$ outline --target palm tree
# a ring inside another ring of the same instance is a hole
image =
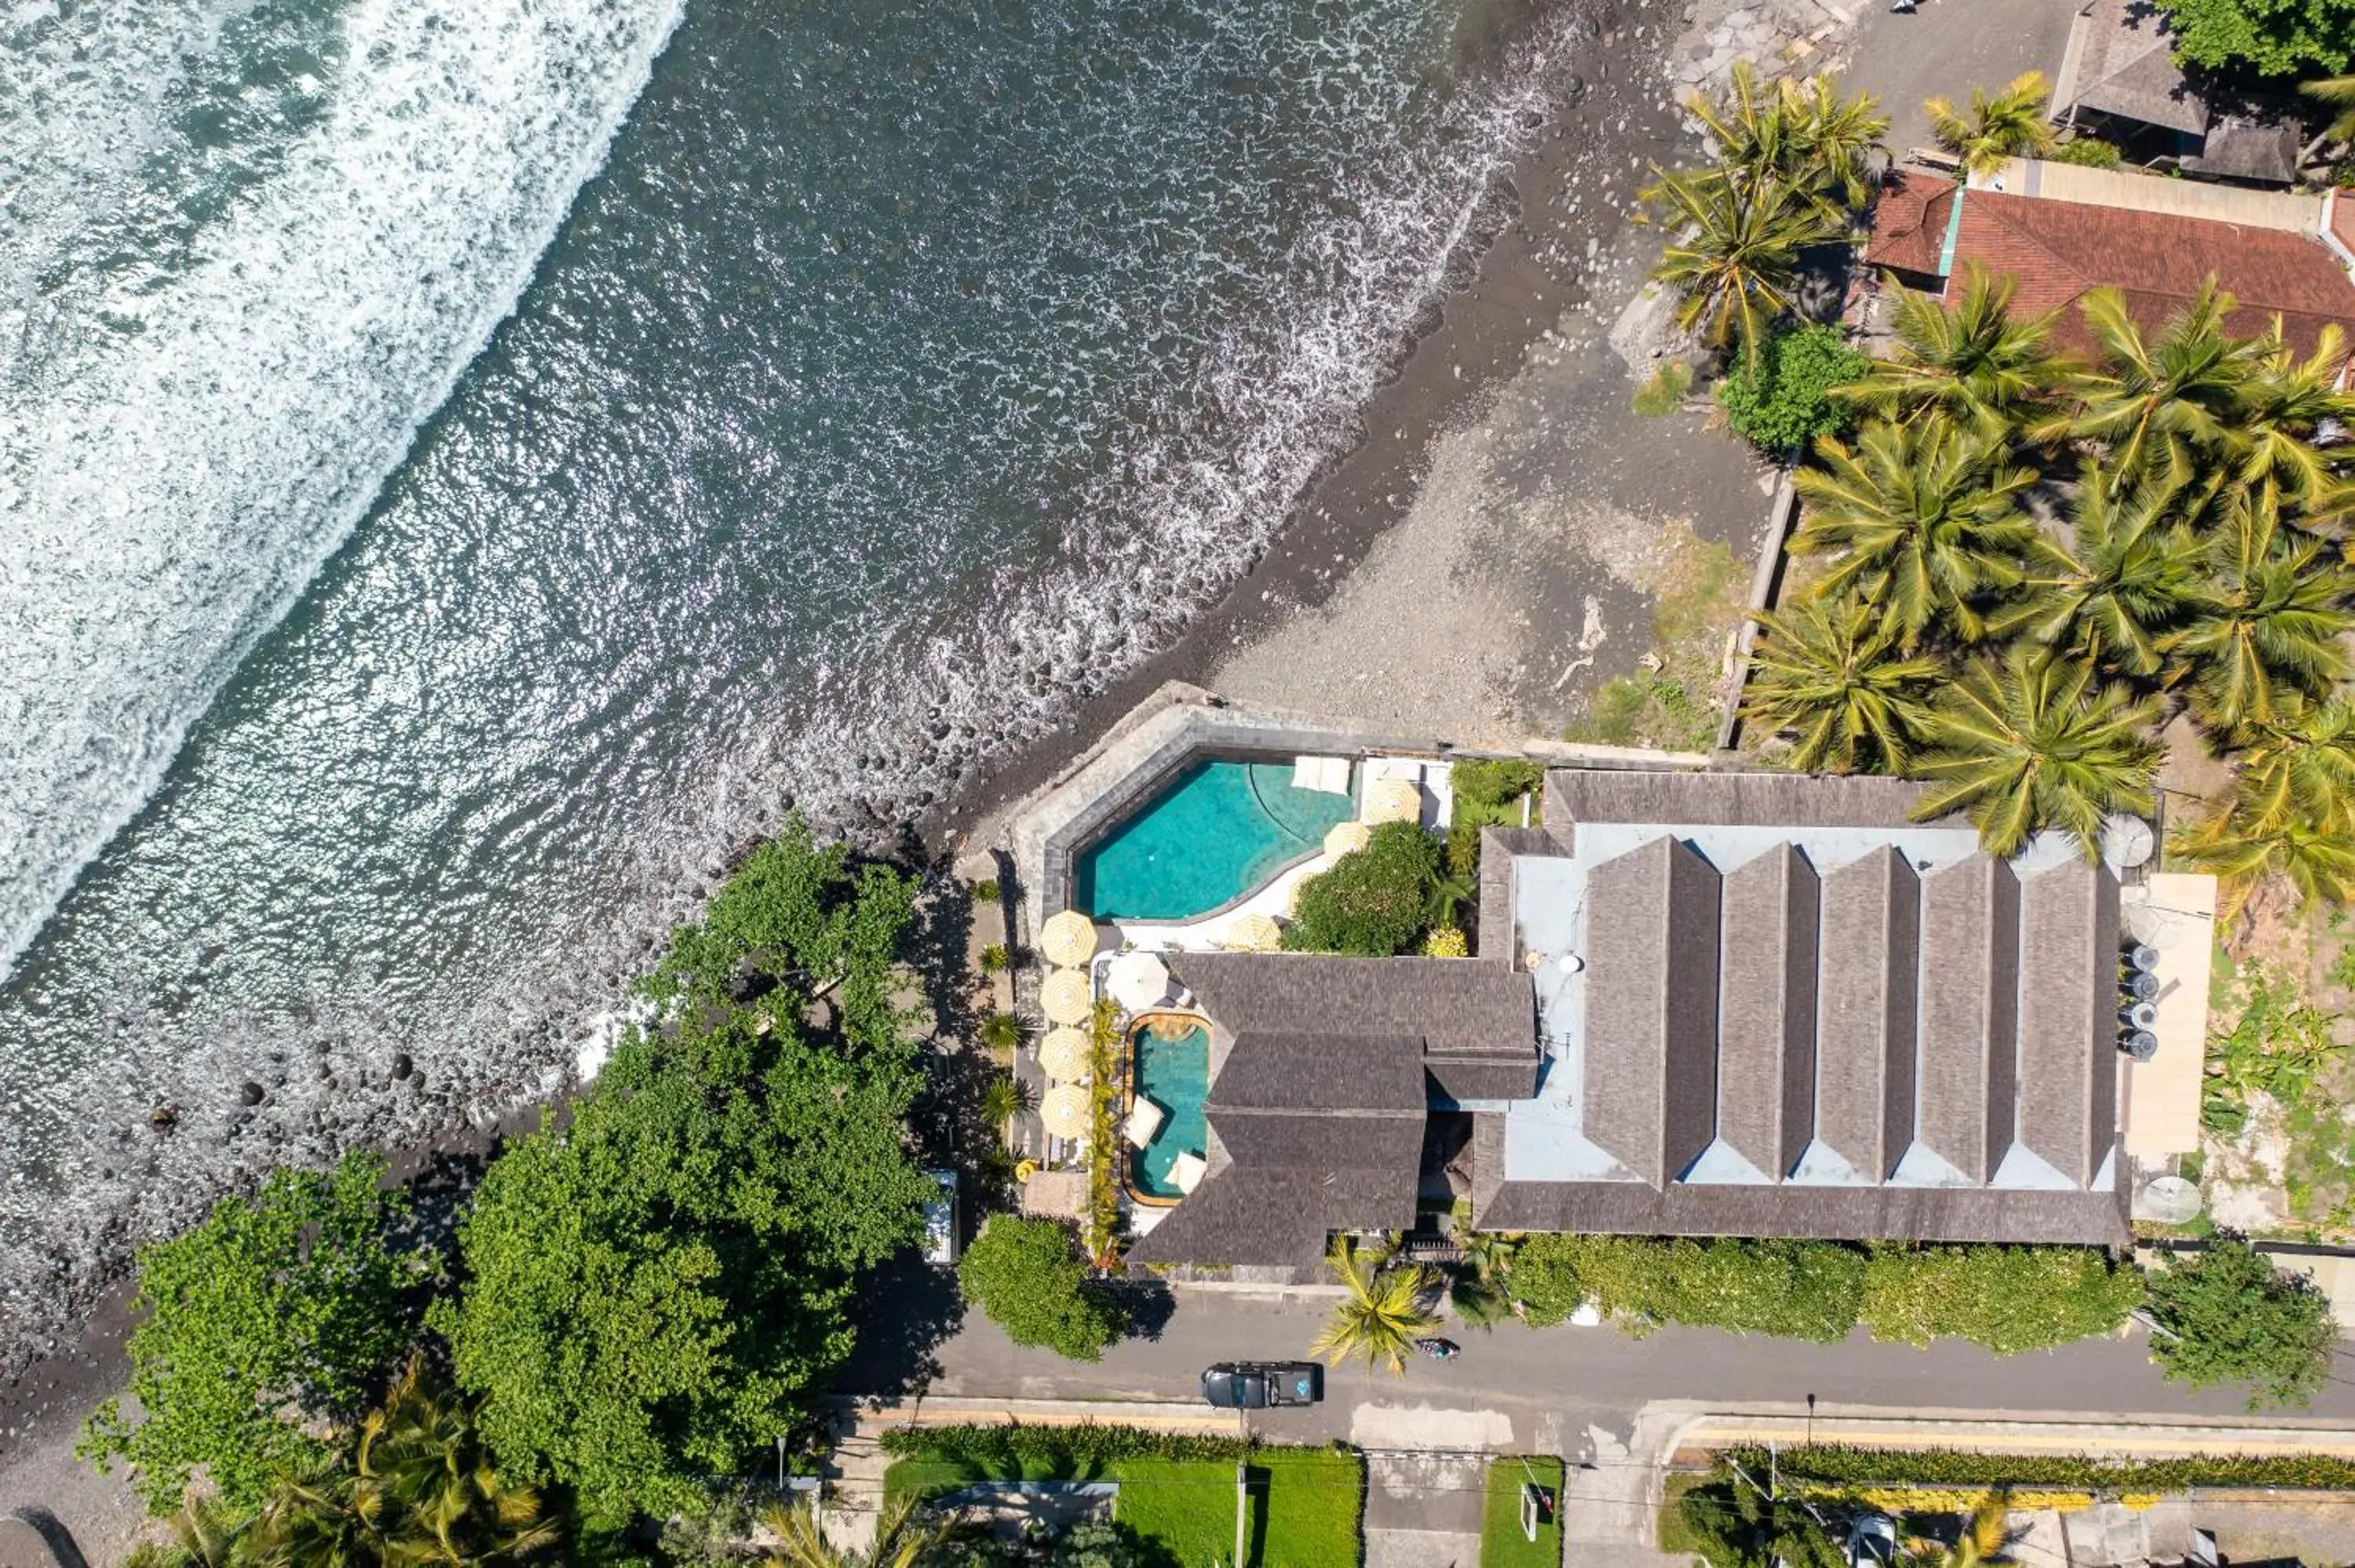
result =
[[[1804,84],[1787,79],[1763,86],[1749,61],[1737,61],[1727,96],[1721,102],[1696,96],[1686,104],[1717,147],[1717,166],[1700,175],[1732,181],[1780,180],[1804,193],[1837,219],[1864,204],[1872,190],[1870,156],[1881,150],[1890,122],[1869,94],[1842,97],[1831,78],[1818,77]]]
[[[1976,599],[2022,580],[2019,558],[2035,538],[2035,527],[2019,509],[2019,495],[2035,482],[2034,471],[2009,461],[2001,444],[1939,419],[1906,425],[1877,420],[1861,430],[1853,448],[1828,436],[1817,443],[1823,467],[1799,469],[1793,480],[1810,512],[1790,544],[1795,553],[1836,555],[1820,585],[1827,594],[1854,589],[1892,617],[1910,652],[1934,620],[1944,618],[1966,640],[1980,638],[1986,630]]]
[[[2341,906],[2355,896],[2355,841],[2345,820],[2326,822],[2293,816],[2266,824],[2244,794],[2231,807],[2211,812],[2176,834],[2174,851],[2192,865],[2220,878],[2218,917],[2230,924],[2259,885],[2271,876],[2283,876],[2304,899]]]
[[[2317,703],[2292,693],[2278,703],[2273,719],[2243,736],[2237,810],[2246,826],[2263,834],[2302,821],[2336,834],[2355,831],[2355,698],[2339,694]]]
[[[2302,83],[2301,90],[2326,102],[2347,106],[2346,111],[2327,128],[2325,136],[2339,140],[2355,139],[2355,74]]]
[[[2261,337],[2257,360],[2240,391],[2240,399],[2224,436],[2235,493],[2259,497],[2260,503],[2308,503],[2334,488],[2330,466],[2312,440],[2327,421],[2343,425],[2355,420],[2355,397],[2340,390],[2338,382],[2347,358],[2344,334],[2335,323],[2321,329],[2314,353],[2302,360],[2275,332]]]
[[[1515,1315],[1508,1280],[1515,1241],[1498,1233],[1476,1229],[1461,1213],[1452,1221],[1452,1238],[1463,1255],[1447,1272],[1448,1301],[1460,1320],[1487,1329]]]
[[[2286,693],[2321,700],[2350,669],[2341,638],[2355,626],[2349,606],[2355,594],[2355,577],[2316,540],[2294,535],[2270,513],[2245,508],[2233,514],[2211,543],[2207,562],[2211,588],[2188,625],[2169,641],[2178,677],[2189,677],[2192,715],[2212,733],[2226,734],[2272,723]]]
[[[1028,1087],[1010,1073],[999,1072],[993,1075],[984,1086],[979,1097],[979,1109],[983,1120],[1005,1137],[1009,1124],[1018,1116],[1030,1107],[1031,1095]]]
[[[814,1510],[804,1503],[771,1510],[765,1520],[781,1541],[764,1558],[764,1568],[925,1568],[942,1561],[941,1549],[954,1536],[958,1521],[954,1516],[921,1510],[913,1495],[904,1495],[886,1502],[879,1520],[874,1546],[862,1552],[847,1552],[826,1542]]]
[[[1945,667],[1935,656],[1902,654],[1900,628],[1873,606],[1851,596],[1810,595],[1783,613],[1759,612],[1754,618],[1766,636],[1753,655],[1749,687],[1742,703],[1745,718],[1774,730],[1798,732],[1792,764],[1802,770],[1837,772],[1902,770],[1928,717],[1926,693]]]
[[[1826,210],[1800,185],[1774,176],[1729,180],[1713,169],[1666,173],[1641,195],[1675,233],[1651,275],[1683,296],[1676,317],[1680,327],[1721,348],[1738,341],[1746,362],[1754,366],[1768,327],[1794,308],[1801,250],[1841,237],[1846,221]]]
[[[2190,532],[2170,517],[2171,493],[2163,484],[2147,483],[2128,493],[2111,483],[2098,462],[2088,462],[2072,501],[2070,543],[2040,535],[2032,546],[2024,599],[1990,619],[1991,631],[2001,637],[2020,636],[2089,662],[2110,673],[2148,678],[2160,673],[2166,637],[2202,602],[2202,552]]]
[[[285,1477],[274,1488],[248,1536],[252,1561],[262,1568],[378,1568],[384,1555],[375,1525],[376,1499],[363,1497],[354,1472],[339,1459],[332,1459],[304,1475]]]
[[[2009,157],[2043,153],[2051,147],[2055,138],[2044,111],[2049,84],[2041,72],[2031,70],[2014,79],[2000,91],[1991,95],[1975,87],[1966,116],[1944,96],[1927,99],[1923,105],[1939,144],[1957,155],[1968,174],[1992,174]]]
[[[2217,287],[2212,275],[2192,301],[2166,322],[2156,340],[2146,334],[2119,291],[2107,285],[2089,291],[2081,302],[2083,318],[2100,350],[2100,366],[2076,378],[2082,408],[2074,417],[2039,430],[2037,435],[2065,434],[2105,443],[2112,450],[2112,471],[2121,482],[2143,478],[2157,439],[2173,435],[2206,450],[2222,450],[2262,362],[2265,340],[2232,340],[2222,328],[2234,300]]]
[[[1437,1320],[1426,1306],[1435,1286],[1429,1270],[1420,1266],[1384,1266],[1388,1255],[1380,1248],[1361,1246],[1356,1239],[1343,1233],[1336,1235],[1327,1253],[1327,1266],[1348,1292],[1313,1343],[1312,1353],[1324,1355],[1336,1365],[1351,1359],[1362,1359],[1370,1372],[1378,1363],[1394,1374],[1401,1373],[1412,1341],[1435,1328]]]
[[[1958,1540],[1952,1545],[1923,1538],[1913,1538],[1905,1542],[1905,1560],[1910,1568],[1971,1568],[2010,1562],[2003,1553],[2011,1538],[2006,1523],[2010,1502],[2006,1492],[1992,1492],[1965,1519]]]
[[[251,1519],[241,1517],[216,1499],[191,1498],[168,1521],[174,1545],[167,1548],[145,1542],[126,1560],[123,1568],[243,1568],[255,1562]]]
[[[1953,418],[1982,434],[2008,436],[2068,378],[2063,363],[2051,352],[2053,314],[2016,322],[2009,313],[2018,281],[2012,275],[1990,276],[1981,263],[1967,263],[1963,296],[1949,307],[1934,296],[1893,284],[1892,324],[1896,341],[1891,357],[1877,360],[1859,380],[1831,389],[1833,397],[1886,418],[1913,418],[1934,412]]]
[[[2147,805],[2162,749],[2148,732],[2157,706],[2118,683],[2100,683],[2093,665],[2020,642],[2010,649],[2002,664],[1978,660],[1947,691],[1933,719],[1933,749],[1911,771],[1935,783],[1915,810],[1921,820],[1966,809],[1987,853],[2009,857],[2040,829],[2057,828],[2072,832],[2088,860],[2098,854],[2102,818],[2113,810]]]

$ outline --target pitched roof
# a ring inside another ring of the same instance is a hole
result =
[[[2073,71],[2062,83],[2053,106],[2058,114],[2085,109],[2199,136],[2208,128],[2210,109],[2201,94],[2190,85],[2172,58],[2176,41],[2168,15],[2152,0],[2095,0],[2083,12],[2072,42]]]
[[[2183,167],[2207,175],[2286,185],[2296,180],[2304,132],[2294,118],[2236,114],[2218,117],[2209,125],[2200,154],[2183,159]]]
[[[2013,312],[2024,317],[2059,310],[2055,336],[2062,346],[2088,352],[2094,346],[2075,304],[2091,290],[2105,283],[2119,289],[2134,319],[2155,331],[2192,300],[2211,275],[2236,301],[2225,324],[2236,335],[2256,335],[2280,315],[2287,342],[2301,354],[2312,354],[2326,324],[2355,325],[2355,285],[2318,240],[2289,232],[2186,216],[2095,206],[1985,190],[1964,192],[1955,260],[1957,274],[1967,260],[2019,280]],[[1950,275],[1946,293],[1953,298],[1957,283]]]
[[[1591,924],[1586,955],[1584,1135],[1656,1187],[1678,1174],[1708,1147],[1713,1133],[1716,1091],[1720,879],[1714,868],[1680,841],[1664,837],[1592,868],[1587,895],[1593,907],[1611,910],[1611,917]]]
[[[1875,203],[1863,260],[1870,265],[1920,274],[1943,275],[1942,255],[1951,224],[1955,194],[1959,187],[1955,180],[1910,170],[1894,170],[1886,177]]]
[[[1796,1162],[1814,1135],[1820,890],[1817,873],[1795,846],[1785,844],[1735,869],[1724,877],[1723,921],[1728,935],[1721,959],[1718,1063],[1717,1133],[1756,1170],[1768,1172],[1786,1171]]]
[[[1549,832],[1558,836],[1580,821],[1702,825],[1770,824],[1793,828],[1836,827],[1900,827],[1912,822],[1911,810],[1927,795],[1926,787],[1914,781],[1870,776],[1814,776],[1784,772],[1688,772],[1640,769],[1552,769],[1546,774],[1544,812]]]

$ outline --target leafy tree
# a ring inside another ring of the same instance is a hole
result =
[[[2339,0],[2159,0],[2171,21],[2178,61],[2217,69],[2245,67],[2263,76],[2289,76],[2310,70],[2343,72],[2355,63],[2355,14]]]
[[[1849,424],[1849,411],[1830,397],[1830,388],[1861,376],[1872,364],[1869,356],[1848,347],[1838,327],[1814,325],[1775,332],[1757,363],[1739,365],[1719,385],[1717,395],[1732,429],[1768,454],[1784,454],[1804,449],[1818,437],[1838,433]]]
[[[2030,70],[2016,78],[1995,94],[1975,87],[1967,114],[1943,97],[1933,97],[1923,103],[1939,145],[1959,157],[1969,174],[1993,174],[2009,157],[2038,155],[2051,147],[2055,136],[2044,112],[2049,86],[2042,72]]]
[[[2161,750],[2147,733],[2156,707],[2121,684],[2100,684],[2093,666],[2024,643],[2013,646],[2001,664],[1978,660],[1948,689],[1933,719],[1934,749],[1915,763],[1912,772],[1935,783],[1915,810],[1923,820],[1966,809],[1988,853],[2009,857],[2041,829],[2058,828],[2072,833],[2089,860],[2098,854],[2102,818],[2111,810],[2146,806]]]
[[[1391,822],[1375,827],[1367,848],[1339,856],[1327,870],[1305,879],[1299,888],[1293,922],[1284,932],[1284,946],[1291,950],[1333,952],[1363,956],[1392,956],[1413,947],[1429,923],[1439,874],[1441,849],[1438,841],[1412,822]]]
[[[1933,295],[1891,284],[1893,347],[1889,358],[1870,362],[1858,377],[1832,389],[1832,396],[1884,418],[1913,419],[1935,413],[1958,421],[1980,436],[2007,438],[2031,419],[2048,397],[2068,382],[2067,373],[2051,350],[2052,314],[2016,321],[2009,310],[2019,284],[2012,275],[1990,275],[1980,263],[1966,264],[1962,296],[1950,306]]]
[[[1337,1365],[1348,1360],[1362,1360],[1369,1372],[1378,1365],[1401,1374],[1413,1339],[1428,1334],[1438,1323],[1428,1304],[1437,1284],[1427,1267],[1408,1265],[1390,1266],[1386,1252],[1342,1233],[1332,1238],[1327,1259],[1328,1269],[1346,1290],[1312,1345],[1312,1351]]]
[[[1755,616],[1765,636],[1753,653],[1743,712],[1752,722],[1798,735],[1792,765],[1806,771],[1902,770],[1928,719],[1927,694],[1945,667],[1934,656],[1902,654],[1899,629],[1876,608],[1854,597],[1811,595],[1782,613],[1761,611]]]
[[[1796,1491],[1765,1492],[1760,1480],[1744,1475],[1688,1491],[1678,1504],[1684,1523],[1712,1568],[1846,1568],[1845,1557],[1818,1510]]]
[[[2133,1267],[2118,1266],[2098,1248],[1976,1245],[1875,1248],[1865,1271],[1860,1319],[1877,1340],[1924,1346],[1938,1339],[1970,1340],[2002,1356],[2044,1349],[2115,1330],[2142,1298],[2142,1278]]]
[[[2172,492],[2156,482],[2129,491],[2112,482],[2098,463],[2088,465],[2071,500],[2071,535],[2066,545],[2048,533],[2031,544],[2025,598],[1990,620],[1994,632],[2063,651],[2108,673],[2146,679],[2159,674],[2169,635],[2204,603],[2202,551],[2190,533],[2171,517]]]
[[[919,1084],[912,1048],[890,998],[893,956],[911,906],[908,880],[879,867],[851,868],[839,850],[818,850],[797,822],[713,899],[708,920],[680,932],[647,991],[664,1012],[657,1028],[629,1031],[570,1120],[514,1142],[491,1167],[460,1230],[468,1282],[461,1298],[437,1305],[433,1323],[450,1340],[460,1386],[485,1399],[479,1427],[501,1463],[520,1480],[571,1486],[591,1524],[609,1528],[636,1512],[663,1516],[699,1497],[702,1477],[728,1472],[799,1422],[856,1340],[852,1308],[867,1271],[920,1238],[922,1203],[934,1190],[906,1150],[900,1123]],[[836,1028],[821,1034],[805,1020],[818,991],[836,996]]]
[[[1819,589],[1831,595],[1852,590],[1881,608],[1900,630],[1910,652],[1935,620],[1945,620],[1966,639],[1985,634],[1980,599],[2022,579],[2019,557],[2035,537],[2034,526],[2019,510],[2019,496],[2035,481],[2033,471],[2009,462],[2001,444],[1940,420],[1904,425],[1878,420],[1860,432],[1853,448],[1828,438],[1817,443],[1823,468],[1799,470],[1793,480],[1809,512],[1790,543],[1794,553],[1832,556]]]
[[[415,1319],[403,1298],[431,1266],[426,1256],[401,1249],[393,1238],[408,1210],[403,1195],[381,1189],[386,1165],[379,1156],[355,1152],[327,1174],[277,1170],[252,1200],[224,1199],[196,1230],[140,1250],[133,1312],[141,1319],[128,1340],[136,1423],[111,1398],[91,1417],[79,1452],[104,1470],[118,1457],[135,1466],[134,1486],[153,1513],[171,1512],[201,1467],[230,1509],[248,1511],[260,1505],[274,1474],[318,1462],[325,1448],[285,1416],[333,1421],[355,1416],[409,1342]]]
[[[2250,1384],[2249,1407],[2305,1403],[2328,1381],[2339,1338],[2328,1300],[2306,1276],[2286,1276],[2243,1238],[2221,1235],[2201,1252],[2177,1255],[2148,1277],[2148,1310],[2155,1326],[2151,1351],[2167,1377],[2201,1387],[2239,1381]]]
[[[1715,347],[1739,346],[1745,361],[1754,364],[1772,325],[1794,311],[1802,250],[1840,238],[1847,231],[1847,220],[1828,213],[1806,187],[1773,177],[1729,180],[1708,169],[1664,174],[1642,194],[1646,204],[1672,236],[1651,275],[1680,295],[1677,323]]]
[[[1001,1213],[992,1217],[964,1253],[958,1268],[961,1292],[967,1302],[978,1307],[1018,1344],[1046,1347],[1071,1360],[1093,1362],[1122,1335],[1123,1314],[1108,1288],[1092,1278],[1071,1230],[1057,1221]]]

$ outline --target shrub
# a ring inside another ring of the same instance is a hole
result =
[[[1989,1245],[1876,1250],[1866,1269],[1861,1319],[1876,1339],[1924,1347],[1934,1339],[1967,1339],[2002,1355],[2047,1348],[2115,1330],[2141,1298],[2142,1282],[2135,1269],[2116,1266],[2097,1249]]]
[[[1436,882],[1440,860],[1439,842],[1414,823],[1392,821],[1375,828],[1368,848],[1340,856],[1327,871],[1306,878],[1300,886],[1294,921],[1284,931],[1284,945],[1287,949],[1384,957],[1399,954],[1413,945],[1425,928],[1431,893]]]
[[[426,1255],[396,1250],[391,1238],[408,1213],[404,1196],[379,1189],[386,1164],[378,1156],[354,1152],[330,1174],[275,1171],[252,1200],[223,1199],[196,1229],[139,1253],[130,1390],[141,1414],[134,1425],[111,1398],[91,1417],[78,1452],[104,1469],[118,1457],[135,1467],[134,1486],[152,1512],[169,1513],[179,1504],[194,1470],[202,1466],[232,1511],[258,1507],[275,1475],[318,1461],[327,1450],[281,1414],[349,1420],[400,1357],[414,1328],[402,1297],[432,1266]]]
[[[1423,956],[1434,958],[1459,959],[1468,957],[1469,949],[1465,933],[1459,927],[1451,925],[1434,927],[1426,937],[1422,948]]]
[[[1010,966],[1010,953],[1004,943],[989,943],[982,948],[978,956],[978,962],[981,972],[987,977],[1004,973]]]
[[[2247,1404],[2253,1411],[2266,1404],[2306,1404],[2327,1380],[2339,1337],[2327,1299],[2307,1277],[2285,1275],[2243,1239],[2225,1235],[2198,1254],[2178,1255],[2148,1278],[2149,1311],[2154,1321],[2153,1353],[2167,1377],[2199,1386],[2244,1381],[2252,1385]]]
[[[1112,1463],[1138,1457],[1178,1462],[1229,1461],[1249,1455],[1256,1446],[1233,1437],[1189,1435],[1088,1422],[1070,1425],[1039,1426],[1008,1422],[1001,1424],[889,1428],[878,1443],[892,1457],[932,1460],[966,1466],[987,1474],[1072,1475],[1096,1471]]]
[[[986,1048],[999,1052],[1011,1052],[1021,1044],[1024,1032],[1019,1019],[1012,1013],[996,1012],[984,1019],[978,1032],[980,1041]]]
[[[1001,895],[1000,883],[995,878],[983,878],[973,885],[973,896],[978,903],[988,904],[999,901]]]
[[[959,1266],[960,1290],[966,1301],[980,1308],[1016,1344],[1046,1347],[1073,1361],[1094,1361],[1121,1334],[1122,1316],[1108,1289],[1091,1278],[1070,1230],[1056,1221],[1002,1213],[993,1217],[966,1251]]]
[[[1518,825],[1518,803],[1521,797],[1541,787],[1544,768],[1538,762],[1515,758],[1488,760],[1456,760],[1449,775],[1454,805],[1452,821],[1463,821],[1468,815],[1490,825]]]
[[[2317,1453],[2203,1456],[2187,1458],[2135,1460],[2050,1453],[2021,1455],[1944,1449],[1891,1451],[1838,1446],[1782,1447],[1775,1458],[1784,1477],[1859,1487],[1897,1484],[1979,1490],[1993,1488],[2064,1488],[2103,1492],[2171,1492],[2193,1487],[2268,1487],[2341,1489],[2355,1489],[2355,1461]],[[1765,1448],[1736,1447],[1726,1456],[1755,1473],[1769,1462]]]
[[[2117,145],[2097,138],[2080,136],[2059,146],[2051,154],[2051,160],[2065,164],[2106,170],[2115,170],[2122,165],[2122,154]]]
[[[1516,1251],[1511,1286],[1534,1325],[1561,1321],[1585,1298],[1630,1332],[1641,1334],[1664,1322],[1835,1342],[1846,1339],[1859,1319],[1867,1259],[1862,1250],[1838,1244],[1717,1238],[1707,1241],[1602,1235],[1539,1234],[1530,1237]]]
[[[1804,450],[1819,436],[1839,432],[1849,423],[1849,411],[1828,397],[1828,388],[1858,377],[1870,366],[1870,357],[1848,347],[1838,328],[1818,325],[1784,331],[1772,337],[1754,368],[1740,363],[1720,384],[1717,396],[1733,429],[1763,451],[1777,457]]]

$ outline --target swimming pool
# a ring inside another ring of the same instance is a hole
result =
[[[1163,1122],[1145,1149],[1131,1150],[1130,1181],[1132,1194],[1145,1201],[1173,1202],[1182,1195],[1171,1179],[1171,1170],[1179,1154],[1206,1152],[1205,1103],[1209,1079],[1209,1034],[1201,1020],[1182,1014],[1150,1014],[1138,1023],[1131,1034],[1132,1085],[1135,1094],[1158,1105],[1165,1114]]]
[[[1198,762],[1074,860],[1075,904],[1099,918],[1181,920],[1211,913],[1257,889],[1285,865],[1317,851],[1327,830],[1355,814],[1350,795],[1294,788],[1290,763]]]

